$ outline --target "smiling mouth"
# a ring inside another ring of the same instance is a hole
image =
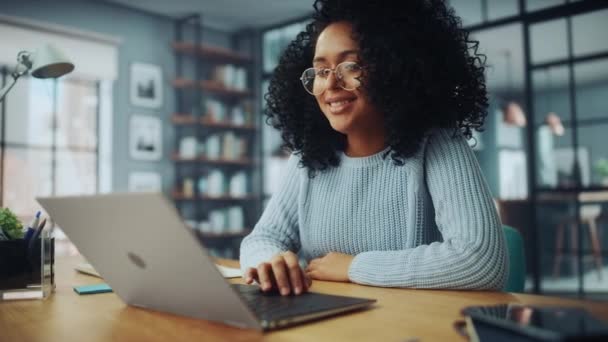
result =
[[[337,101],[327,102],[328,105],[331,113],[336,114],[346,111],[356,99],[357,98],[354,98],[350,99],[346,99]]]

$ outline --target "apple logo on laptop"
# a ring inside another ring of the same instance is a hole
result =
[[[142,258],[134,253],[130,252],[127,253],[128,257],[133,264],[142,269],[144,269],[146,268],[146,264]]]

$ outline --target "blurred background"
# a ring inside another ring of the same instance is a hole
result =
[[[288,152],[282,150],[280,136],[263,121],[263,96],[283,48],[309,23],[313,0],[180,0],[170,1],[100,0],[0,1],[0,86],[8,82],[19,52],[50,43],[62,49],[77,66],[74,72],[55,81],[22,77],[0,106],[0,205],[16,212],[25,223],[40,209],[34,197],[132,191],[162,191],[173,200],[185,221],[219,257],[237,258],[240,240],[251,230],[280,180]],[[528,292],[597,299],[608,299],[608,38],[608,2],[601,0],[452,0],[448,1],[487,57],[487,81],[491,104],[484,131],[470,141],[493,194],[503,223],[517,229],[524,238],[527,269],[526,288]]]

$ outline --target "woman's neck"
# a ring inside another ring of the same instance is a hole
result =
[[[385,138],[383,133],[371,134],[357,134],[353,133],[347,135],[347,145],[345,150],[345,154],[350,157],[363,157],[375,154],[385,149],[386,145],[385,142]]]

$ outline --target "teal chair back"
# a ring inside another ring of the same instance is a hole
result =
[[[505,225],[503,228],[503,232],[505,236],[508,251],[509,265],[509,273],[507,281],[503,290],[507,292],[524,292],[525,276],[526,272],[525,267],[525,260],[523,240],[521,234],[515,229]]]

